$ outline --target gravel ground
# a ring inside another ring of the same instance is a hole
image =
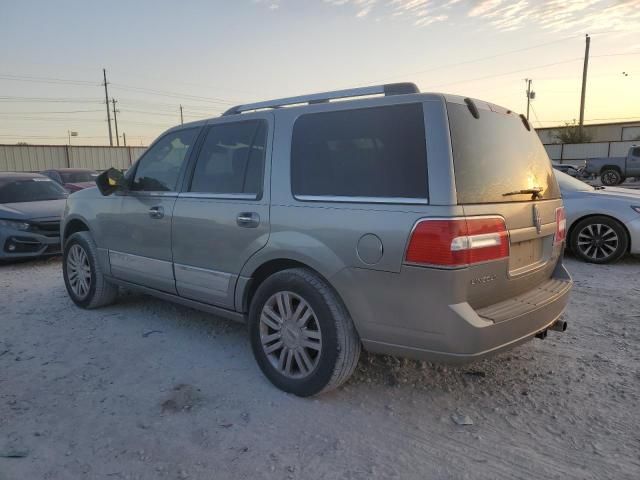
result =
[[[577,284],[566,316],[570,328],[565,334],[551,332],[545,341],[535,340],[494,358],[458,368],[363,354],[356,374],[343,388],[314,399],[301,399],[278,391],[265,380],[252,359],[243,326],[142,295],[125,295],[117,305],[95,311],[81,311],[68,300],[62,281],[59,259],[0,266],[0,479],[240,479],[244,478],[347,479],[393,478],[404,479],[520,479],[543,478],[574,479],[640,479],[640,362],[639,259],[629,259],[612,266],[594,266],[566,260]]]

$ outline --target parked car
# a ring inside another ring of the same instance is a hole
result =
[[[61,168],[63,169],[53,169],[40,172],[61,185],[70,192],[74,192],[89,187],[95,187],[95,180],[99,174],[94,170],[84,169]]]
[[[581,171],[577,168],[572,165],[566,164],[561,164],[553,163],[553,168],[564,173],[569,175],[573,177],[577,177],[581,176]]]
[[[562,264],[566,226],[560,193],[549,159],[535,131],[524,117],[490,103],[451,95],[420,94],[414,84],[396,84],[282,99],[234,107],[218,118],[178,126],[163,133],[124,176],[113,168],[99,176],[96,188],[75,193],[68,200],[62,226],[64,247],[63,275],[70,298],[84,309],[113,303],[120,285],[247,323],[254,356],[265,375],[281,389],[306,397],[341,385],[354,371],[362,345],[368,351],[438,361],[462,362],[480,358],[567,325],[561,318],[573,282]]]
[[[630,147],[626,157],[591,158],[586,160],[585,173],[599,175],[603,185],[614,186],[622,183],[628,177],[640,177],[640,147],[636,146]]]
[[[0,260],[6,260],[55,254],[60,253],[60,219],[64,209],[67,192],[59,185],[43,175],[31,173],[22,173],[0,172]]]
[[[616,187],[592,186],[561,172],[556,172],[564,203],[567,221],[568,246],[577,257],[587,262],[603,264],[617,261],[627,253],[640,254],[640,191]]]

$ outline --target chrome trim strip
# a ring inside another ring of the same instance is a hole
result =
[[[128,190],[123,192],[120,194],[124,196],[137,197],[178,197],[178,192],[172,191],[168,192],[160,191],[134,191]]]
[[[124,271],[136,272],[147,276],[165,279],[173,281],[173,271],[171,262],[147,257],[109,250],[109,260],[111,269],[120,269]]]
[[[228,293],[231,279],[233,275],[227,273],[209,269],[174,263],[175,276],[179,291],[181,287],[197,291],[202,293],[211,292],[218,292],[224,295]]]
[[[294,194],[294,199],[301,201],[322,202],[360,203],[398,204],[413,204],[428,205],[429,201],[428,198],[412,198],[390,197],[368,197],[334,196],[295,195]]]
[[[216,199],[239,200],[258,200],[258,196],[254,194],[232,194],[228,193],[222,194],[211,193],[189,192],[183,192],[178,195],[178,198],[210,199]]]

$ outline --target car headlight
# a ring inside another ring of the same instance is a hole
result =
[[[20,230],[27,230],[30,228],[30,224],[25,222],[20,221],[8,220],[0,219],[0,226],[4,226],[15,229]]]
[[[640,206],[631,206],[631,207],[635,212],[640,214]]]

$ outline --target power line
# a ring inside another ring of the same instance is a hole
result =
[[[63,79],[47,77],[42,77],[26,75],[22,75],[0,74],[0,79],[5,80],[25,82],[56,84],[80,86],[99,86],[99,84],[94,81]]]
[[[544,68],[561,64],[565,64],[574,62],[582,59],[582,57],[577,57],[572,59],[567,59],[560,61],[547,64],[532,66],[526,68],[495,74],[485,76],[466,79],[454,82],[450,82],[442,84],[433,85],[428,88],[436,88],[475,81],[499,77],[513,74],[520,73],[532,70]]]
[[[72,110],[70,111],[32,111],[10,112],[0,112],[0,115],[11,115],[15,114],[20,115],[27,115],[50,114],[74,114],[81,113],[96,112],[100,112],[103,110]]]
[[[113,82],[113,86],[118,89],[147,94],[179,99],[187,99],[203,101],[222,104],[225,105],[234,105],[239,102],[231,102],[228,100],[218,98],[199,96],[188,94],[146,88],[130,86]]]
[[[10,96],[0,96],[0,102],[6,102],[45,103],[103,103],[102,100],[84,97],[80,98],[66,97],[32,97]]]
[[[534,45],[487,56],[475,58],[459,62],[437,66],[417,71],[386,77],[385,78],[371,81],[372,83],[385,81],[386,80],[411,76],[455,67],[479,62],[508,55],[538,48],[562,42],[570,38],[576,37],[573,34],[572,36],[564,37],[560,39],[549,42]]]

